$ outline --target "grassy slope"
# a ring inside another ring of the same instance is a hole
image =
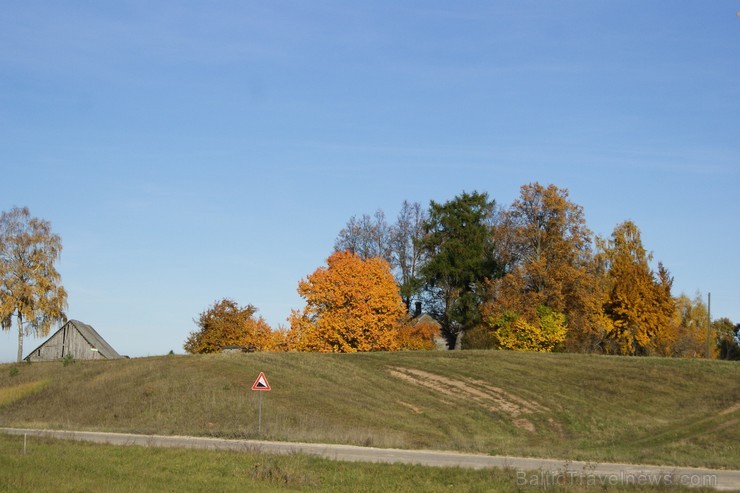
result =
[[[60,362],[21,365],[17,376],[10,365],[0,365],[0,397],[20,385],[43,381],[35,393],[16,393],[22,396],[0,407],[0,426],[23,426],[256,438],[257,392],[248,390],[259,372],[264,371],[273,390],[263,396],[263,432],[260,438],[284,440],[346,443],[386,447],[450,449],[490,453],[606,461],[618,461],[737,468],[740,462],[740,365],[731,362],[517,353],[499,351],[423,352],[338,355],[304,354],[253,354],[149,358],[106,362],[80,362],[64,367]]]

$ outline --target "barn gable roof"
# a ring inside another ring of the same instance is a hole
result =
[[[416,325],[420,323],[424,323],[434,325],[441,327],[441,324],[433,317],[426,312],[412,318],[412,325]]]
[[[93,327],[78,320],[70,320],[65,324],[43,343],[35,349],[29,353],[29,355],[41,348],[58,333],[68,326],[72,327],[89,343],[91,347],[97,349],[100,355],[108,359],[122,358],[122,356],[118,353],[113,348]]]
[[[108,359],[121,358],[120,354],[116,352],[114,348],[106,341],[100,335],[92,326],[76,320],[71,320],[67,323],[74,325],[80,334],[90,343],[92,347],[96,348],[100,354]]]

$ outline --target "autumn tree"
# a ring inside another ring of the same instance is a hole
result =
[[[713,327],[717,336],[717,342],[719,351],[718,358],[725,360],[740,360],[740,324],[734,324],[727,318],[722,318],[712,322]]]
[[[673,280],[663,265],[659,263],[657,275],[649,266],[652,256],[643,246],[639,229],[632,221],[626,221],[616,227],[610,239],[606,242],[600,241],[601,253],[605,262],[609,284],[609,295],[604,307],[604,312],[613,322],[609,336],[610,345],[608,352],[631,355],[641,355],[654,354],[661,348],[670,347],[675,336],[672,326],[671,320],[675,310],[675,302],[670,293]]]
[[[439,324],[432,319],[421,317],[401,326],[399,330],[398,338],[399,350],[430,350],[436,347],[435,339],[439,334]]]
[[[540,328],[543,310],[562,315],[574,332],[581,333],[591,327],[600,309],[598,283],[594,271],[591,231],[587,228],[582,208],[568,199],[568,190],[551,185],[544,187],[538,183],[521,186],[520,197],[501,215],[501,219],[494,229],[497,259],[506,266],[506,275],[490,282],[485,312],[489,328],[509,326],[496,322],[515,314],[520,328]],[[545,347],[554,347],[551,343],[543,341]],[[523,347],[531,344],[522,339]],[[586,346],[580,341],[572,345]]]
[[[14,317],[18,333],[18,345],[17,362],[22,360],[24,335],[46,336],[54,324],[66,321],[65,313],[67,294],[61,283],[61,277],[54,265],[59,258],[62,248],[60,235],[52,233],[50,222],[30,216],[29,208],[14,208],[0,215],[0,324],[3,330],[10,330]]]
[[[535,311],[535,317],[526,318],[513,312],[508,311],[500,314],[498,318],[489,322],[492,326],[491,336],[493,341],[493,346],[497,348],[521,351],[550,352],[565,341],[567,329],[564,315],[541,304]]]
[[[290,327],[287,337],[289,349],[301,351],[332,352],[345,352],[395,350],[399,347],[398,332],[407,321],[407,316],[389,265],[384,259],[372,257],[365,260],[356,254],[347,251],[333,253],[327,260],[327,265],[319,268],[305,279],[299,282],[298,293],[307,302],[302,311],[294,310],[289,319]]]
[[[364,213],[361,217],[352,216],[340,231],[335,241],[334,250],[354,253],[364,260],[376,257],[386,260],[390,265],[407,309],[411,306],[411,298],[418,297],[423,285],[419,273],[424,257],[419,242],[423,234],[423,226],[426,219],[426,212],[419,203],[404,201],[395,223],[389,224],[382,209],[378,209],[373,216]]]
[[[430,307],[430,311],[441,324],[443,334],[447,338],[449,347],[456,347],[461,334],[481,323],[480,307],[483,300],[484,282],[500,274],[499,266],[495,260],[491,230],[496,204],[484,193],[473,192],[462,194],[443,204],[432,201],[430,205],[429,216],[425,225],[425,234],[420,243],[426,256],[426,261],[421,270]]]
[[[702,358],[706,357],[707,345],[707,327],[709,323],[708,309],[702,298],[702,294],[697,292],[693,300],[683,293],[675,299],[676,311],[673,324],[675,328],[675,335],[671,355],[679,357]]]
[[[183,348],[189,353],[195,354],[202,353],[219,353],[224,346],[238,346],[257,351],[271,350],[275,344],[275,337],[266,321],[261,317],[255,317],[257,310],[253,305],[240,306],[233,300],[226,298],[216,302],[201,314],[195,323],[200,328],[188,336]]]

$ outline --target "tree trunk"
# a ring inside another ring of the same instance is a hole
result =
[[[22,314],[18,313],[18,345],[17,362],[20,363],[22,362],[23,346],[23,337]]]
[[[457,334],[456,337],[454,349],[457,350],[462,350],[462,340],[464,335],[464,331],[460,330]]]

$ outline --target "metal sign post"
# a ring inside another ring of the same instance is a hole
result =
[[[256,391],[260,391],[259,395],[258,404],[258,434],[261,434],[262,400],[262,392],[271,390],[270,386],[263,372],[261,372],[251,388],[251,390]]]
[[[262,413],[261,409],[262,405],[262,394],[260,391],[258,401],[258,434],[261,434],[261,421]]]

